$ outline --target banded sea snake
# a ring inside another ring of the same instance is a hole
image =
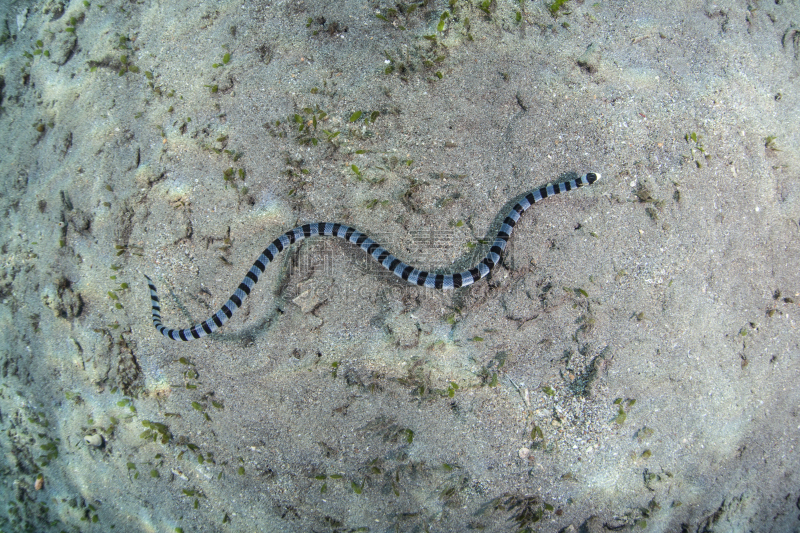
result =
[[[232,296],[218,311],[205,321],[185,329],[171,329],[161,324],[160,303],[156,288],[150,277],[146,276],[152,302],[152,318],[155,328],[163,335],[172,340],[186,341],[203,337],[214,332],[225,324],[250,293],[269,263],[281,252],[292,244],[312,236],[336,236],[358,246],[386,269],[411,284],[439,289],[453,289],[470,285],[487,276],[499,261],[514,228],[522,213],[534,204],[548,197],[591,184],[600,179],[600,173],[587,173],[578,179],[547,186],[532,191],[513,206],[504,220],[487,255],[474,267],[460,273],[451,274],[431,273],[420,270],[399,260],[366,235],[345,224],[320,222],[305,224],[288,231],[273,241],[256,260]]]

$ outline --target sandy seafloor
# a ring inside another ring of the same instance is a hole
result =
[[[431,0],[425,4],[353,1],[351,2],[4,1],[0,21],[0,243],[2,254],[0,325],[0,531],[306,532],[585,531],[800,531],[800,83],[800,5],[797,0],[696,2],[567,2],[553,14],[544,2]],[[366,261],[363,252],[337,239],[313,239],[294,246],[269,267],[251,296],[218,335],[187,343],[170,342],[153,329],[145,273],[153,276],[161,291],[165,324],[182,328],[205,319],[223,304],[268,242],[301,222],[340,221],[375,235],[400,258],[428,269],[460,270],[479,259],[512,202],[528,191],[594,170],[604,174],[600,183],[536,204],[519,222],[502,262],[486,280],[452,292],[418,291]]]

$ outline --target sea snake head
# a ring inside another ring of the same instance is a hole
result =
[[[597,181],[601,180],[601,174],[599,173],[594,172],[590,172],[584,175],[584,176],[586,180],[590,185]]]

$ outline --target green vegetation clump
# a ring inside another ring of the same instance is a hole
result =
[[[560,13],[559,12],[563,10],[565,12],[562,14],[570,14],[566,9],[566,3],[570,0],[556,0],[552,3],[547,6],[548,10],[553,17],[557,17]]]

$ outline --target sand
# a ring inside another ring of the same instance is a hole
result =
[[[474,2],[399,4],[372,2],[47,2],[6,2],[0,10],[0,239],[3,267],[0,283],[0,455],[3,531],[371,531],[773,531],[796,531],[800,526],[800,276],[800,10],[796,1],[742,2]],[[168,341],[153,328],[145,273],[159,286],[165,325],[181,329],[206,319],[224,303],[268,242],[298,224],[317,221],[345,222],[373,236],[404,261],[446,273],[470,267],[479,259],[510,206],[525,192],[592,171],[603,173],[601,182],[536,204],[518,223],[501,265],[474,286],[446,292],[409,287],[339,239],[314,238],[293,246],[271,264],[241,310],[214,336],[186,343]]]

